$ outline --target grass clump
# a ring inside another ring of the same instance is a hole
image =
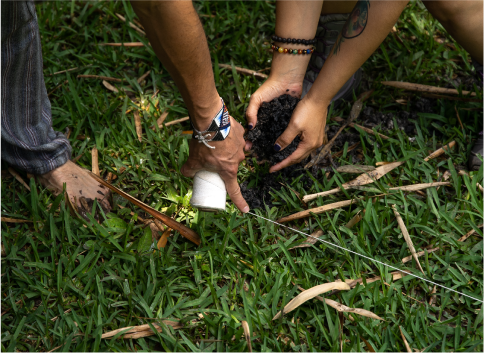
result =
[[[71,216],[62,196],[54,197],[30,179],[30,193],[13,178],[2,178],[2,216],[32,221],[25,223],[2,222],[2,351],[123,351],[127,350],[194,351],[247,351],[242,322],[247,321],[254,351],[405,351],[403,336],[413,350],[440,351],[482,351],[482,308],[479,302],[439,288],[435,290],[424,282],[408,276],[393,281],[390,269],[320,243],[305,248],[289,249],[306,241],[300,235],[253,216],[240,216],[232,205],[222,214],[201,213],[189,206],[192,181],[178,173],[188,154],[187,123],[150,130],[164,110],[169,108],[168,122],[188,115],[177,88],[150,48],[99,47],[99,43],[148,41],[119,19],[116,12],[132,21],[136,18],[128,1],[112,2],[55,2],[38,4],[47,89],[51,99],[55,130],[71,129],[70,141],[81,166],[91,169],[91,148],[98,147],[102,176],[110,172],[118,177],[112,183],[135,197],[196,230],[203,240],[199,248],[175,232],[164,249],[153,245],[151,229],[137,219],[146,216],[119,197],[114,197],[115,207],[102,224],[86,222]],[[406,163],[365,188],[345,191],[313,202],[310,207],[361,197],[356,204],[289,224],[306,234],[321,230],[323,239],[409,271],[417,269],[414,259],[403,265],[400,260],[410,254],[391,207],[395,206],[405,223],[416,250],[440,248],[419,258],[427,278],[482,300],[482,193],[476,184],[483,184],[482,170],[459,176],[478,132],[482,130],[482,103],[433,99],[433,112],[418,113],[415,136],[408,136],[398,128],[385,132],[392,140],[384,140],[360,131],[361,163],[365,165],[406,159]],[[467,55],[446,33],[440,24],[428,15],[420,2],[411,2],[398,22],[396,35],[390,35],[364,66],[367,86],[377,90],[365,104],[382,112],[414,111],[420,96],[382,87],[378,81],[397,80],[443,86],[467,81],[472,69]],[[250,95],[260,86],[258,79],[218,67],[219,62],[259,70],[269,67],[271,55],[264,44],[274,30],[275,4],[271,2],[196,2],[206,32],[214,65],[217,87],[232,115],[242,123]],[[299,293],[298,285],[305,289],[336,280],[378,277],[383,279],[337,293],[323,295],[346,306],[372,311],[386,321],[338,312],[326,304],[312,299],[276,321],[271,319]],[[318,174],[309,190],[295,181],[272,194],[273,207],[255,211],[273,220],[305,209],[297,196],[329,190],[355,178],[355,174]],[[162,332],[139,339],[101,339],[107,331],[143,324],[160,325]],[[396,192],[379,198],[372,197],[392,187],[437,181],[448,170],[451,187],[430,188],[419,193]],[[239,169],[239,182],[261,176],[267,167],[245,163]],[[80,74],[120,78],[119,93],[108,91],[99,80],[76,78]],[[141,103],[142,141],[137,138],[132,110],[138,109],[129,96]],[[456,147],[439,158],[424,162],[429,153],[455,139]],[[335,163],[350,164],[347,143]],[[344,103],[333,115],[348,116],[352,102]],[[344,226],[359,212],[362,219],[351,229]],[[165,319],[181,322],[183,329],[166,325]],[[457,240],[474,228],[475,234],[462,243]],[[151,69],[144,85],[135,81]],[[470,88],[482,100],[482,91],[472,84]],[[459,112],[464,129],[459,124],[454,108]],[[439,43],[437,36],[456,48]],[[77,70],[51,75],[72,68]]]

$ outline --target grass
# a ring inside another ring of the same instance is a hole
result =
[[[189,207],[192,181],[178,173],[188,154],[187,136],[181,134],[189,125],[176,125],[155,131],[148,129],[173,100],[167,122],[188,115],[173,81],[150,49],[102,47],[97,43],[147,41],[119,20],[114,13],[120,13],[128,19],[136,18],[128,2],[45,2],[37,6],[43,43],[44,71],[48,93],[61,84],[51,97],[55,130],[71,129],[70,141],[82,167],[91,169],[91,148],[98,147],[102,175],[112,172],[119,177],[113,183],[139,199],[197,230],[203,241],[199,248],[175,232],[164,249],[158,250],[150,241],[150,230],[129,213],[140,211],[118,197],[113,198],[116,206],[101,225],[72,218],[62,196],[55,197],[30,179],[31,193],[15,180],[2,178],[2,216],[33,221],[29,223],[2,223],[2,351],[152,351],[247,351],[241,321],[248,321],[254,351],[339,351],[341,343],[344,351],[405,351],[401,331],[412,349],[431,351],[483,351],[482,306],[476,301],[439,288],[433,306],[428,304],[433,287],[409,276],[393,282],[387,268],[322,244],[303,249],[287,250],[305,240],[298,234],[253,216],[241,216],[231,204],[222,214],[201,213]],[[417,269],[414,261],[402,265],[400,260],[410,254],[390,205],[396,205],[418,250],[438,246],[440,250],[419,258],[427,278],[482,300],[482,231],[483,195],[475,186],[483,183],[482,168],[468,177],[458,176],[482,124],[482,104],[438,99],[438,113],[418,116],[418,133],[413,143],[397,128],[390,135],[394,140],[380,140],[361,132],[361,144],[366,164],[407,159],[405,163],[365,190],[352,190],[315,201],[312,205],[322,205],[357,196],[364,196],[356,205],[288,224],[306,233],[323,229],[323,239],[410,271]],[[366,105],[386,112],[409,110],[418,95],[381,87],[380,80],[398,80],[444,86],[454,78],[471,74],[469,57],[418,2],[410,4],[395,27],[403,43],[391,34],[363,67],[375,92]],[[196,2],[203,21],[214,63],[228,63],[257,70],[270,67],[271,55],[263,45],[274,30],[275,7],[273,2]],[[354,320],[319,301],[311,300],[277,321],[271,321],[273,316],[298,293],[297,285],[307,288],[337,280],[377,277],[385,279],[326,296],[350,307],[366,309],[384,318],[385,322],[355,315]],[[296,181],[273,195],[275,208],[255,211],[273,220],[305,209],[293,191],[305,194],[327,190],[356,177],[350,174],[320,175],[310,190],[306,190]],[[216,84],[232,115],[242,123],[250,95],[262,82],[214,65]],[[123,78],[138,100],[153,103],[141,116],[144,130],[142,143],[137,140],[132,109],[137,108],[123,93],[111,93],[97,80],[75,78],[79,73]],[[180,320],[185,327],[175,330],[162,324],[163,332],[146,338],[109,340],[100,338],[104,332],[133,325],[159,322],[163,319]],[[451,186],[424,190],[423,194],[398,192],[376,199],[371,197],[394,186],[435,181],[446,170],[451,171]],[[457,143],[453,151],[427,163],[422,159],[432,151],[454,139]],[[364,217],[352,230],[343,227],[355,214],[365,209]],[[254,177],[246,163],[239,168],[239,182]],[[335,114],[347,117],[352,103],[347,102]],[[144,87],[136,83],[136,79],[152,69]],[[433,36],[445,37],[456,49],[436,42]],[[463,243],[456,240],[474,228],[477,232]],[[345,153],[336,161],[341,164],[352,163]],[[464,130],[459,127],[454,107],[458,107]],[[67,73],[50,75],[71,68],[79,69]],[[396,98],[410,101],[405,106],[396,102]]]

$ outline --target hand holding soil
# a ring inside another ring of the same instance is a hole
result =
[[[243,150],[246,143],[244,139],[244,128],[234,119],[230,115],[231,123],[231,131],[225,140],[221,141],[213,141],[209,143],[216,148],[211,149],[200,143],[195,139],[191,139],[189,147],[189,156],[187,162],[181,167],[181,173],[187,177],[193,177],[200,170],[205,170],[218,173],[225,183],[226,189],[232,201],[241,212],[245,213],[249,211],[249,206],[242,196],[237,179],[238,166],[245,158]]]
[[[321,109],[321,105],[316,105],[307,99],[303,99],[299,103],[293,113],[288,126],[282,135],[278,137],[273,149],[277,150],[283,150],[298,137],[300,141],[295,151],[288,157],[281,162],[271,167],[270,172],[275,172],[291,165],[299,163],[305,159],[311,152],[319,147],[323,144],[325,125],[326,127],[327,108]]]

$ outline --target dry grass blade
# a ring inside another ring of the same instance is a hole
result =
[[[386,140],[390,139],[389,137],[378,132],[376,132],[371,129],[365,127],[361,125],[355,123],[351,123],[347,125],[354,128],[356,128],[356,127],[370,134],[375,136],[379,136],[383,139],[387,139]],[[337,122],[345,122],[343,121],[345,120],[340,117],[334,117],[330,119]]]
[[[482,100],[470,98],[455,97],[451,96],[447,96],[439,94],[427,93],[423,93],[422,96],[424,97],[441,99],[458,101],[467,102],[473,102],[482,103]]]
[[[251,339],[250,330],[247,321],[241,321],[242,326],[244,333],[245,338],[247,343],[248,348],[248,352],[252,352]]]
[[[114,78],[105,76],[91,75],[78,75],[77,78],[85,78],[100,79],[102,80],[116,82],[121,83],[122,81],[122,79]]]
[[[350,229],[358,223],[360,222],[363,217],[364,211],[363,209],[363,215],[361,211],[360,211],[344,226],[349,229]]]
[[[169,109],[167,107],[165,110],[160,116],[157,120],[156,122],[157,126],[161,129],[165,120],[169,113]],[[173,100],[170,104],[170,106],[173,106],[174,102]],[[155,127],[152,127],[153,130],[155,130]]]
[[[406,82],[390,81],[382,81],[381,84],[401,89],[412,91],[416,91],[432,93],[441,94],[454,94],[458,95],[459,94],[458,90],[454,89],[437,87],[432,86],[413,83]],[[470,94],[472,96],[476,96],[476,93],[462,90],[462,95],[466,95]]]
[[[30,191],[30,188],[21,177],[13,168],[9,167],[8,170],[10,174],[14,176],[15,179],[19,182],[29,191]]]
[[[457,240],[460,242],[462,242],[469,238],[469,237],[475,233],[477,232],[475,231],[477,230],[473,229],[471,230],[459,239]],[[483,227],[483,224],[481,224],[476,227],[481,228]]]
[[[257,78],[266,79],[268,78],[268,75],[249,69],[239,67],[235,66],[235,69],[237,73],[246,75],[253,76]],[[224,68],[231,70],[232,68],[232,66],[227,64],[219,64],[219,67]]]
[[[1,221],[3,222],[12,223],[29,223],[34,222],[31,220],[17,219],[6,217],[1,217]]]
[[[166,123],[165,126],[169,126],[184,122],[189,120],[189,119],[188,115],[187,117],[182,118]]]
[[[137,26],[134,24],[130,22],[128,25],[139,33],[143,35],[144,36],[146,36],[146,33]],[[121,20],[126,23],[127,23],[126,19],[121,15],[117,13],[116,12],[116,16]]]
[[[344,150],[340,150],[340,151],[331,154],[333,158],[338,158],[342,156],[344,152]],[[351,151],[360,145],[360,142],[356,142],[356,143],[349,147],[348,146],[347,153]],[[325,132],[325,136],[327,136],[326,134]]]
[[[121,196],[139,207],[169,227],[179,232],[180,234],[194,243],[200,246],[200,238],[196,232],[182,224],[161,213],[140,201],[128,194],[122,191],[108,183],[98,176],[92,173],[89,174],[100,183]]]
[[[322,159],[326,157],[326,156],[330,151],[336,139],[343,130],[358,117],[362,109],[363,105],[362,99],[361,98],[354,103],[350,113],[350,117],[347,119],[346,123],[342,125],[335,135],[333,137],[322,149],[315,157],[311,159],[311,161],[306,164],[304,168],[307,169],[311,167]]]
[[[105,80],[102,81],[102,82],[105,87],[109,90],[116,93],[119,93],[119,90],[117,88],[110,84]]]
[[[435,284],[433,288],[433,289],[430,295],[431,295],[430,299],[429,300],[429,306],[432,306],[436,298],[436,292],[437,288]]]
[[[148,71],[139,78],[137,80],[138,84],[141,84],[151,72],[151,70]]]
[[[417,255],[416,253],[417,257],[420,257],[422,256],[426,253],[424,252],[431,253],[435,251],[439,250],[439,247],[435,247],[437,248],[434,248],[418,252]],[[404,263],[411,261],[413,255],[411,255],[409,256],[405,257],[401,260],[403,264]]]
[[[402,331],[400,325],[399,327],[399,331],[400,329],[401,336],[403,340],[407,350],[407,352],[412,352],[412,350],[409,345]]]
[[[120,338],[128,339],[129,338],[138,338],[150,336],[155,334],[147,323],[143,325],[126,327],[107,332],[100,337],[106,339],[113,337],[120,332],[127,331]],[[172,326],[174,329],[178,329],[184,327],[180,322],[168,320],[164,320],[163,323],[168,326]],[[154,323],[152,324],[158,332],[162,332],[162,328],[158,324]]]
[[[456,114],[458,120],[462,130],[464,130],[464,128],[461,120],[460,117],[457,107],[458,106],[454,106]]]
[[[470,179],[470,175],[467,172],[463,170],[459,170],[458,173],[458,174],[462,176],[467,175]],[[476,183],[476,186],[481,190],[479,191],[484,192],[484,189],[482,185],[478,183]]]
[[[376,169],[375,168],[374,166],[364,165],[345,165],[337,168],[336,171],[340,173],[359,173],[370,172]]]
[[[13,176],[6,168],[5,170],[1,170],[1,179],[3,180],[12,178]]]
[[[93,66],[92,64],[81,67],[77,67],[60,71],[56,72],[52,74],[46,75],[47,77],[65,73],[70,72],[81,69]]]
[[[379,167],[370,172],[362,174],[353,180],[343,184],[342,187],[347,190],[352,188],[354,186],[358,186],[370,184],[384,176],[386,174],[405,162],[394,162],[389,164]],[[319,197],[339,192],[342,189],[336,188],[331,190],[314,194],[307,195],[303,197],[303,202],[307,203],[308,202]]]
[[[157,248],[159,249],[164,248],[166,247],[167,241],[171,233],[172,228],[167,228],[163,233],[159,240],[157,244]]]
[[[371,352],[375,352],[374,348],[371,345],[366,339],[361,336],[360,337],[364,342],[366,346],[368,351]]]
[[[100,176],[100,173],[98,159],[98,149],[94,146],[91,152],[92,158],[92,173],[97,174],[95,175]]]
[[[389,188],[390,191],[394,190],[411,191],[417,191],[433,187],[447,186],[452,184],[449,182],[433,182],[431,183],[426,183],[410,185],[395,187]]]
[[[142,47],[145,45],[141,42],[127,42],[125,43],[102,43],[98,45],[101,46],[107,46],[122,47],[120,46],[129,47]]]
[[[343,282],[330,282],[332,283],[327,283],[313,287],[301,293],[295,298],[290,301],[284,308],[284,309],[276,314],[272,320],[276,320],[282,315],[288,313],[301,305],[307,301],[315,297],[320,294],[333,290],[347,290],[351,289],[349,285]]]
[[[392,205],[393,210],[399,226],[401,230],[405,240],[408,246],[410,251],[416,262],[418,267],[423,274],[425,275],[425,273],[422,268],[418,259],[418,256],[414,247],[414,246],[407,229],[400,214],[399,213],[396,209],[395,205]]]
[[[359,282],[359,284],[363,284],[363,278],[358,278],[360,279],[353,280],[349,279],[345,281],[351,288],[354,288]],[[390,273],[392,276],[392,280],[395,281],[407,275],[407,274],[400,271],[395,271]],[[381,276],[375,276],[377,277],[370,278],[365,280],[366,284],[369,284],[381,280]],[[342,280],[338,280],[336,281],[340,281]]]
[[[142,142],[142,132],[141,119],[138,111],[134,111],[133,113],[134,115],[135,126],[136,132],[139,142]]]
[[[318,214],[326,212],[335,209],[348,206],[357,202],[360,199],[354,199],[342,201],[310,209],[303,211],[284,217],[280,218],[277,222],[282,223],[303,218],[308,217],[311,213]]]
[[[314,238],[318,238],[322,236],[323,235],[323,231],[322,230],[318,230],[310,235],[312,236],[310,238],[309,236],[305,242],[301,244],[290,248],[289,250],[292,250],[298,248],[303,248],[310,247],[318,241],[318,240]]]
[[[441,155],[445,152],[447,152],[452,148],[454,147],[455,143],[455,141],[451,141],[448,145],[444,146],[443,147],[438,149],[432,153],[423,160],[428,161],[430,161],[429,160],[437,157]]]

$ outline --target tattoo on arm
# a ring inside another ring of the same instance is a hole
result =
[[[333,48],[333,55],[336,55],[340,49],[341,44],[343,43],[345,39],[350,39],[354,38],[358,36],[363,32],[366,27],[368,18],[368,12],[370,5],[370,0],[359,0],[355,6],[344,26]]]

